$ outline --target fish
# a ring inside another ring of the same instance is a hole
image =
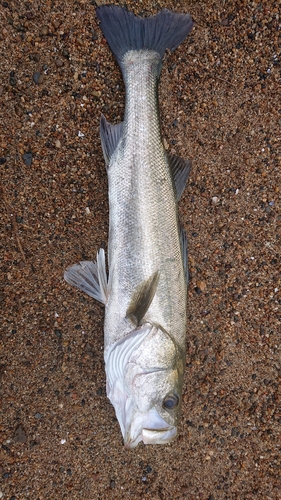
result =
[[[182,391],[186,352],[186,319],[188,274],[187,267],[187,242],[186,233],[179,223],[178,202],[183,191],[191,168],[191,161],[167,154],[162,141],[158,105],[158,84],[164,54],[167,48],[172,51],[186,38],[193,26],[193,22],[189,14],[177,13],[164,9],[154,16],[141,18],[119,6],[102,4],[96,11],[102,31],[121,69],[126,89],[124,121],[113,125],[102,115],[100,125],[100,137],[108,178],[109,220],[108,253],[108,273],[104,249],[99,250],[95,261],[82,261],[66,270],[64,276],[66,281],[105,305],[104,334],[104,353],[107,395],[114,407],[126,449],[134,449],[142,440],[144,444],[164,444],[172,442],[177,437],[182,401]]]

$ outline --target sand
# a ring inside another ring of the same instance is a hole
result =
[[[191,14],[196,24],[189,38],[172,54],[165,56],[159,91],[162,131],[167,151],[194,160],[187,188],[180,201],[180,219],[188,234],[190,281],[188,296],[187,352],[182,414],[178,441],[168,446],[139,446],[131,451],[125,450],[114,410],[106,396],[103,354],[103,307],[63,281],[64,268],[82,259],[94,259],[99,247],[107,248],[108,226],[107,178],[99,137],[99,123],[101,112],[113,123],[119,123],[124,113],[124,86],[119,68],[97,24],[94,1],[9,0],[0,4],[1,44],[0,52],[1,176],[1,280],[4,286],[1,298],[1,380],[2,402],[1,442],[2,446],[0,498],[9,500],[184,499],[192,500],[255,499],[277,500],[281,498],[280,312],[280,134],[281,116],[280,93],[280,1],[173,1],[129,0],[127,6],[137,14],[148,15],[164,7]]]

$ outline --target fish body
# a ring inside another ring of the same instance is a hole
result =
[[[157,67],[159,60],[158,54],[151,51],[131,51],[125,56],[126,107],[122,138],[111,158],[108,169],[109,199],[109,212],[110,216],[108,250],[109,262],[115,261],[111,291],[106,309],[105,328],[107,335],[105,341],[105,349],[123,336],[124,327],[132,328],[127,318],[127,310],[138,286],[156,272],[160,273],[158,284],[153,300],[146,314],[142,319],[152,323],[161,325],[168,332],[172,331],[176,341],[183,347],[185,340],[185,323],[186,285],[182,260],[176,196],[169,162],[161,140],[156,97]]]
[[[169,158],[162,144],[158,109],[157,88],[163,54],[166,48],[172,48],[180,43],[192,28],[190,15],[175,14],[165,10],[156,16],[144,19],[139,18],[117,6],[102,6],[97,9],[102,29],[121,67],[126,89],[125,115],[122,124],[110,125],[103,116],[101,122],[101,141],[107,166],[109,193],[109,228],[108,251],[109,277],[106,276],[104,251],[99,251],[96,263],[83,262],[70,268],[65,274],[66,280],[105,304],[104,343],[104,352],[107,381],[107,394],[114,406],[126,447],[133,448],[142,439],[144,443],[160,444],[172,441],[176,436],[181,404],[181,396],[185,358],[186,318],[186,240],[184,231],[180,227],[178,217],[178,200],[185,184],[191,164],[177,157]]]

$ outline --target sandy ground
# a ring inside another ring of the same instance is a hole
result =
[[[0,1],[1,46],[0,63],[1,161],[1,276],[4,288],[1,298],[1,376],[2,402],[0,498],[11,500],[110,499],[273,499],[281,499],[280,450],[281,439],[280,384],[280,165],[280,132],[281,116],[280,93],[280,1],[129,1],[128,5],[136,14],[149,15],[164,7],[193,14],[195,26],[190,36],[174,53],[166,57],[160,82],[160,108],[165,147],[171,152],[193,160],[193,169],[180,205],[180,219],[188,234],[190,279],[188,298],[187,353],[182,416],[178,441],[169,446],[138,446],[134,451],[125,451],[113,408],[106,397],[103,355],[103,308],[92,299],[70,287],[63,279],[63,269],[81,259],[93,259],[99,247],[107,245],[108,217],[107,178],[99,138],[99,120],[102,111],[113,124],[121,121],[124,109],[124,87],[121,74],[98,25],[93,0]]]

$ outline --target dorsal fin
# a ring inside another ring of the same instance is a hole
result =
[[[181,226],[180,228],[180,242],[181,246],[182,256],[184,270],[185,272],[186,282],[188,285],[188,255],[187,242],[186,231]]]
[[[172,155],[168,155],[169,162],[173,176],[177,195],[178,202],[185,188],[186,182],[192,166],[192,161],[183,159],[181,157]]]
[[[106,119],[104,115],[101,115],[100,126],[100,134],[101,142],[103,153],[105,160],[107,168],[110,162],[110,159],[116,148],[122,135],[123,126],[123,122],[115,125],[110,124]]]
[[[136,291],[133,296],[130,304],[125,315],[138,326],[141,322],[145,315],[154,297],[158,284],[160,273],[159,271],[155,271],[148,279],[144,281]]]

